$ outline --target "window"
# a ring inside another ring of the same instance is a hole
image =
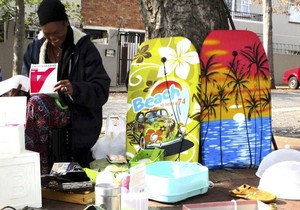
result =
[[[88,34],[90,35],[92,41],[97,42],[107,43],[108,35],[108,34],[107,30],[94,29],[90,29],[84,28],[83,31]]]
[[[250,13],[250,8],[251,0],[242,0],[241,3],[241,12],[246,13]]]
[[[298,7],[293,4],[295,3],[290,3],[289,8],[289,21],[293,22],[297,22],[300,23],[300,11]]]
[[[25,37],[28,39],[32,39],[38,35],[39,31],[39,29],[29,29],[25,30]]]

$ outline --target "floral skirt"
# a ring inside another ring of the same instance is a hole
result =
[[[70,122],[70,115],[68,110],[63,110],[57,106],[53,98],[45,95],[33,95],[28,99],[27,108],[26,122],[25,129],[25,141],[26,149],[40,153],[41,174],[49,174],[50,170],[49,161],[49,141],[52,136],[52,128],[61,128],[67,126]]]

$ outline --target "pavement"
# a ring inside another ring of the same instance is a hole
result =
[[[237,187],[243,184],[248,184],[257,187],[259,184],[260,178],[255,175],[257,169],[219,169],[217,170],[209,170],[209,178],[214,184],[212,188],[209,188],[207,193],[195,196],[179,202],[170,204],[158,202],[150,200],[148,204],[150,210],[161,210],[165,209],[176,210],[182,209],[183,204],[199,203],[223,201],[228,201],[235,199],[229,195],[228,191]],[[279,149],[283,148],[287,145],[294,149],[300,150],[300,133],[296,132],[300,129],[300,121],[296,118],[300,115],[295,115],[295,113],[291,113],[291,116],[293,116],[295,124],[291,124],[292,117],[287,117],[282,114],[283,112],[282,108],[277,107],[277,102],[272,104],[272,110],[274,105],[273,119],[275,133],[274,137],[276,145],[272,145]],[[108,102],[104,105],[103,110],[104,120],[109,115],[115,117],[120,116],[125,118],[127,110],[127,96],[126,89],[123,87],[112,88]],[[43,209],[47,210],[54,209],[58,209],[65,210],[63,209],[83,210],[86,206],[44,199],[43,200]],[[278,210],[296,210],[300,209],[300,200],[295,200],[277,199],[275,204],[276,204]],[[285,87],[281,87],[271,92],[290,91]],[[278,122],[284,120],[284,123]],[[291,126],[291,130],[287,129]],[[298,135],[290,135],[295,133]]]

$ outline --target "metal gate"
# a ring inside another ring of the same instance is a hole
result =
[[[119,61],[117,77],[117,81],[118,85],[126,85],[127,72],[128,73],[129,72],[131,64],[133,60],[139,46],[145,39],[145,35],[144,33],[132,32],[125,32],[127,33],[120,34],[119,45],[119,50],[118,48],[119,56]]]

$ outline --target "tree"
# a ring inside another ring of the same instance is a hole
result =
[[[13,75],[19,74],[21,73],[22,63],[23,48],[24,42],[24,32],[25,34],[24,25],[24,19],[25,11],[24,0],[16,0],[16,26],[14,40],[14,48],[13,53],[14,51],[13,61],[13,65],[12,71],[13,69]]]
[[[0,4],[0,7],[3,13],[1,19],[7,22],[7,23],[13,19],[15,19],[15,23],[14,30],[15,28],[14,45],[12,67],[12,73],[13,75],[21,73],[22,61],[24,45],[25,29],[25,1],[23,0],[16,0],[14,4],[13,2],[15,1],[9,0],[2,0]],[[26,4],[27,3],[31,5],[37,2],[35,1],[37,0],[31,0],[30,3],[26,0]]]
[[[275,87],[274,72],[273,52],[273,34],[272,11],[272,0],[264,0],[263,3],[263,22],[264,20],[263,29],[263,42],[264,48],[266,52],[268,59],[271,78],[270,77],[271,83],[271,88],[273,89],[277,88]]]
[[[145,27],[146,33],[146,38],[148,39],[156,37],[181,36],[189,38],[199,53],[203,41],[208,33],[213,30],[220,29],[229,29],[226,11],[223,1],[217,0],[196,0],[192,1],[188,0],[140,0],[140,10]]]

